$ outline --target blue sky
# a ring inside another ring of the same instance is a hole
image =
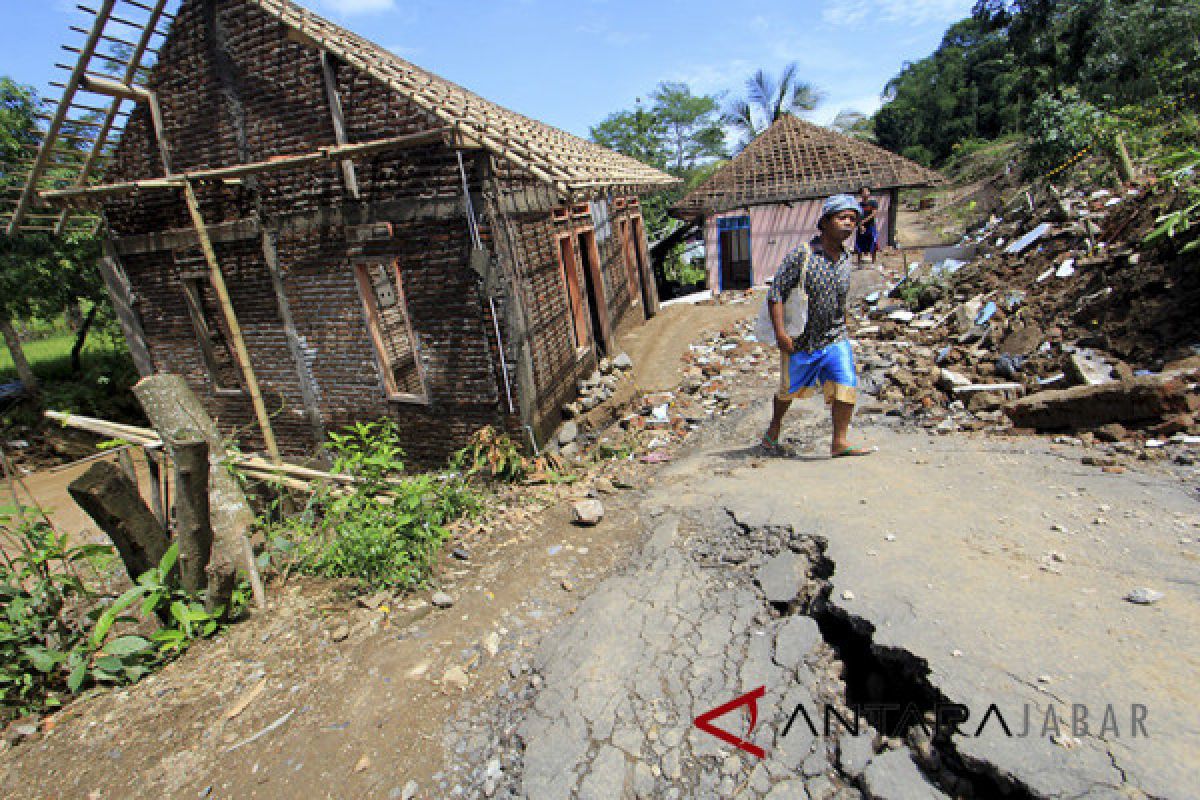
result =
[[[302,4],[373,40],[409,60],[505,106],[582,136],[611,111],[629,108],[662,80],[683,81],[699,93],[740,92],[745,81],[759,66],[777,74],[788,62],[798,62],[800,76],[826,93],[825,103],[809,118],[824,124],[843,108],[869,113],[878,107],[880,90],[905,62],[925,57],[935,49],[946,27],[969,13],[973,0],[747,0],[719,2],[695,0],[302,0]],[[90,18],[75,9],[74,0],[0,0],[0,72],[39,89],[47,97],[59,95],[46,84],[55,78],[54,62],[74,63],[59,47],[62,43],[79,44],[82,36],[68,32],[68,25],[88,26]]]

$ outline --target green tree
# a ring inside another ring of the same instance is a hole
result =
[[[659,84],[651,97],[653,101],[652,111],[661,120],[664,127],[663,145],[667,154],[667,163],[676,175],[694,167],[701,161],[725,157],[725,133],[719,119],[717,98],[706,95],[694,95],[686,84],[665,82]]]
[[[591,139],[598,144],[660,169],[665,169],[667,162],[666,138],[667,134],[666,123],[656,111],[643,109],[641,98],[636,98],[635,109],[613,112],[590,130]]]
[[[872,118],[865,114],[851,109],[844,109],[838,113],[830,123],[829,127],[843,134],[868,141],[875,141],[874,126]]]
[[[801,114],[817,109],[825,94],[812,84],[799,80],[797,63],[793,63],[786,66],[777,79],[760,68],[745,82],[745,96],[732,99],[725,112],[724,121],[742,135],[741,148],[747,144],[784,114]]]
[[[80,355],[85,338],[105,299],[103,285],[95,265],[98,241],[92,231],[73,231],[58,237],[44,232],[18,232],[10,236],[4,229],[0,234],[0,331],[11,354],[20,379],[35,394],[39,388],[38,381],[25,357],[16,325],[19,320],[37,316],[54,316],[84,299],[91,301],[91,310],[79,331],[72,352],[72,365],[77,373],[80,368]],[[7,77],[0,77],[0,187],[11,192],[24,187],[27,171],[19,165],[29,160],[42,139],[34,118],[37,98],[32,88],[19,85]],[[72,181],[87,150],[72,139],[63,139],[55,165],[47,171],[48,185],[62,185]]]

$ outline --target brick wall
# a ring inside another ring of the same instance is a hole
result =
[[[208,225],[258,216],[274,232],[285,298],[295,324],[296,341],[289,342],[260,240],[220,243],[218,252],[246,343],[282,448],[295,454],[314,450],[314,427],[333,431],[353,421],[389,415],[399,420],[404,445],[413,461],[439,462],[481,425],[492,424],[520,433],[520,416],[509,413],[490,305],[468,263],[471,235],[461,207],[461,177],[454,152],[438,146],[377,154],[354,162],[361,199],[350,197],[338,164],[256,175],[239,185],[202,185],[196,190]],[[284,25],[249,5],[229,0],[188,0],[180,10],[150,81],[159,98],[174,171],[186,171],[306,153],[336,142],[318,52],[289,39]],[[573,399],[576,382],[596,369],[596,349],[579,354],[572,345],[569,312],[556,250],[558,234],[596,227],[604,299],[615,335],[644,318],[630,294],[618,221],[630,211],[613,209],[608,237],[589,215],[558,222],[549,211],[505,216],[506,231],[480,230],[485,246],[493,247],[492,236],[516,239],[516,263],[510,277],[529,317],[536,431],[542,439],[561,422],[561,405]],[[223,429],[237,433],[249,449],[262,446],[249,399],[244,393],[215,391],[184,301],[180,273],[204,269],[195,252],[160,252],[124,257],[156,368],[184,375],[207,403]],[[399,402],[386,396],[354,273],[356,257],[398,263],[409,318],[420,353],[428,403]],[[405,98],[374,79],[344,65],[335,68],[349,142],[367,141],[441,126]],[[107,204],[109,225],[117,237],[190,227],[190,219],[178,192],[146,192]],[[139,107],[130,118],[109,180],[125,180],[162,175],[162,165],[146,113]],[[485,193],[484,168],[494,169],[503,191],[544,187],[526,175],[492,163],[486,156],[466,154],[468,181],[478,203]],[[392,222],[390,237],[352,244],[339,210],[361,222]],[[411,208],[438,206],[437,215],[387,215],[405,200]],[[306,382],[316,397],[316,421],[307,416],[302,388]],[[498,323],[506,331],[504,315],[517,313],[499,293]],[[507,340],[506,359],[513,377],[517,347]],[[310,219],[319,211],[329,216],[319,225]],[[516,379],[509,386],[520,408]]]
[[[305,412],[300,382],[307,378],[315,390],[321,426],[332,431],[353,421],[389,415],[399,420],[403,443],[412,461],[439,462],[484,423],[512,426],[497,380],[499,360],[488,305],[467,262],[470,242],[465,215],[418,221],[393,220],[392,237],[358,246],[348,242],[345,226],[292,223],[308,212],[357,206],[344,188],[338,165],[261,175],[242,186],[201,186],[197,192],[209,226],[259,213],[277,232],[278,261],[305,366],[299,369],[289,345],[260,240],[219,244],[217,249],[235,310],[282,449],[295,454],[313,451],[313,427]],[[242,3],[219,2],[213,5],[197,0],[183,5],[151,80],[158,92],[174,170],[181,171],[304,153],[335,142],[318,53],[288,40],[283,25]],[[186,308],[180,273],[204,267],[186,264],[192,254],[163,252],[123,257],[157,370],[184,374],[226,431],[238,433],[247,448],[262,446],[247,395],[215,391]],[[414,334],[419,344],[429,403],[391,402],[385,395],[352,266],[359,256],[398,263]],[[438,146],[378,155],[355,163],[363,204],[381,204],[406,198],[461,199],[461,179],[454,153]],[[365,141],[433,127],[421,111],[383,85],[344,66],[336,71],[350,141]],[[107,205],[106,214],[117,237],[189,227],[186,209],[176,192],[148,192]],[[139,108],[129,122],[110,180],[155,177],[163,172],[145,113]],[[481,184],[473,159],[467,160],[470,182]],[[218,40],[231,58],[223,63]]]

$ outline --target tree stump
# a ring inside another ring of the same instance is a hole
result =
[[[218,572],[227,571],[232,575],[237,563],[244,560],[246,570],[250,577],[257,605],[265,609],[265,596],[249,544],[248,534],[255,517],[238,482],[219,460],[210,458],[208,489],[211,530],[214,538],[208,569],[210,594],[208,599],[211,604],[228,606],[229,595],[214,597],[212,593],[234,587],[235,582]],[[148,418],[165,443],[171,458],[178,460],[170,441],[183,438],[202,438],[207,444],[210,455],[223,453],[225,446],[221,436],[209,414],[181,376],[165,374],[155,374],[142,379],[132,388]]]
[[[175,536],[178,544],[181,586],[186,591],[195,593],[207,587],[206,568],[209,564],[213,543],[213,533],[210,521],[208,486],[209,482],[209,462],[207,442],[197,436],[168,440],[168,445],[174,454],[175,492]]]
[[[68,486],[68,492],[77,503],[109,537],[117,549],[131,580],[135,582],[140,575],[159,564],[170,543],[166,533],[124,472],[118,466],[106,461],[98,461]]]

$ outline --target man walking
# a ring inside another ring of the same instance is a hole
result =
[[[878,237],[877,218],[879,203],[871,196],[869,187],[862,187],[860,193],[858,201],[861,210],[861,214],[855,239],[854,249],[857,254],[857,263],[861,266],[865,252],[870,254],[871,264],[875,264],[875,255],[878,250]]]
[[[787,256],[774,278],[767,298],[781,356],[781,382],[773,404],[773,416],[761,443],[765,451],[781,453],[780,435],[783,419],[794,398],[812,396],[820,386],[832,412],[833,434],[831,445],[831,457],[867,455],[871,450],[850,445],[847,436],[856,398],[857,376],[846,324],[846,302],[849,289],[851,266],[845,243],[856,233],[863,211],[853,196],[842,194],[825,199],[818,225],[819,233],[809,243],[800,245]],[[793,339],[785,329],[784,304],[791,292],[801,289],[808,293],[808,319],[803,334]]]

